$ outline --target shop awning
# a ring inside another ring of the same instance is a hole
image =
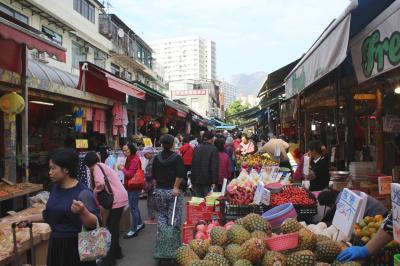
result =
[[[144,91],[145,91],[145,93],[158,98],[162,98],[162,99],[167,97],[166,95],[144,84],[138,81],[134,81],[131,83],[137,86]]]
[[[386,9],[377,17],[372,21],[358,34],[350,40],[350,44],[352,59],[358,82],[361,83],[393,69],[400,65],[399,46],[400,35],[398,31],[400,20],[400,1],[396,1]]]
[[[128,82],[101,68],[91,63],[87,62],[80,62],[80,70],[79,83],[77,87],[79,89],[121,101],[125,101],[125,96],[128,95],[145,101],[145,92],[137,86]]]
[[[286,98],[290,98],[299,93],[334,70],[344,61],[347,56],[347,52],[349,44],[349,40],[359,32],[392,3],[395,0],[352,0],[352,1],[341,16],[334,20],[311,47],[292,71],[288,75],[285,79],[285,90]]]
[[[62,47],[46,39],[31,31],[5,19],[5,18],[0,17],[0,50],[3,51],[0,55],[0,67],[17,73],[22,73],[22,63],[20,59],[22,51],[20,45],[25,44],[30,49],[35,49],[41,52],[46,52],[50,57],[54,57],[58,60],[64,62],[66,61],[66,50]]]
[[[189,109],[188,108],[173,101],[167,98],[164,98],[164,102],[166,106],[166,107],[171,109],[175,112],[177,116],[182,118],[186,118],[187,114],[189,113]]]

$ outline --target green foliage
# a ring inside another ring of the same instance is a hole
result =
[[[240,100],[235,100],[237,101],[232,102],[226,110],[225,116],[229,118],[226,119],[226,122],[232,124],[237,125],[241,124],[245,122],[242,118],[238,117],[234,117],[230,118],[228,117],[247,110],[250,109],[250,105],[247,103],[243,104]]]

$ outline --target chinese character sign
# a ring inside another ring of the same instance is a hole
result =
[[[334,218],[332,224],[338,229],[346,236],[347,236],[349,239],[353,230],[353,227],[358,217],[363,202],[363,198],[357,195],[357,194],[346,188],[342,192],[339,200],[337,204]]]
[[[400,241],[400,184],[395,183],[391,183],[391,197],[392,205],[393,225],[393,236],[395,241]]]

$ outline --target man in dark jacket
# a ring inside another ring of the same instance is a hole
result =
[[[218,180],[219,170],[219,160],[218,151],[214,145],[214,135],[208,131],[204,133],[202,140],[202,144],[198,146],[195,150],[193,155],[191,179],[192,187],[197,197],[204,197],[213,189]]]

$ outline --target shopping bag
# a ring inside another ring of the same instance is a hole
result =
[[[175,259],[176,255],[176,251],[181,245],[181,233],[180,229],[176,228],[174,225],[174,221],[177,199],[175,196],[173,211],[171,220],[171,224],[165,224],[160,226],[157,239],[155,248],[153,254],[154,259]]]
[[[127,185],[128,189],[135,190],[141,190],[143,189],[145,180],[145,176],[144,172],[140,167],[136,172],[134,176],[130,179],[128,180]]]
[[[110,248],[111,244],[111,235],[107,228],[101,227],[99,226],[99,222],[97,219],[97,225],[96,229],[89,231],[82,226],[82,230],[78,236],[78,249],[81,262],[82,261],[93,261],[105,257]]]
[[[109,182],[108,176],[106,174],[104,170],[100,164],[96,164],[101,170],[104,177],[104,180],[105,186],[103,189],[103,190],[97,192],[97,199],[100,205],[107,210],[108,210],[112,209],[114,198],[113,192],[111,186]]]

